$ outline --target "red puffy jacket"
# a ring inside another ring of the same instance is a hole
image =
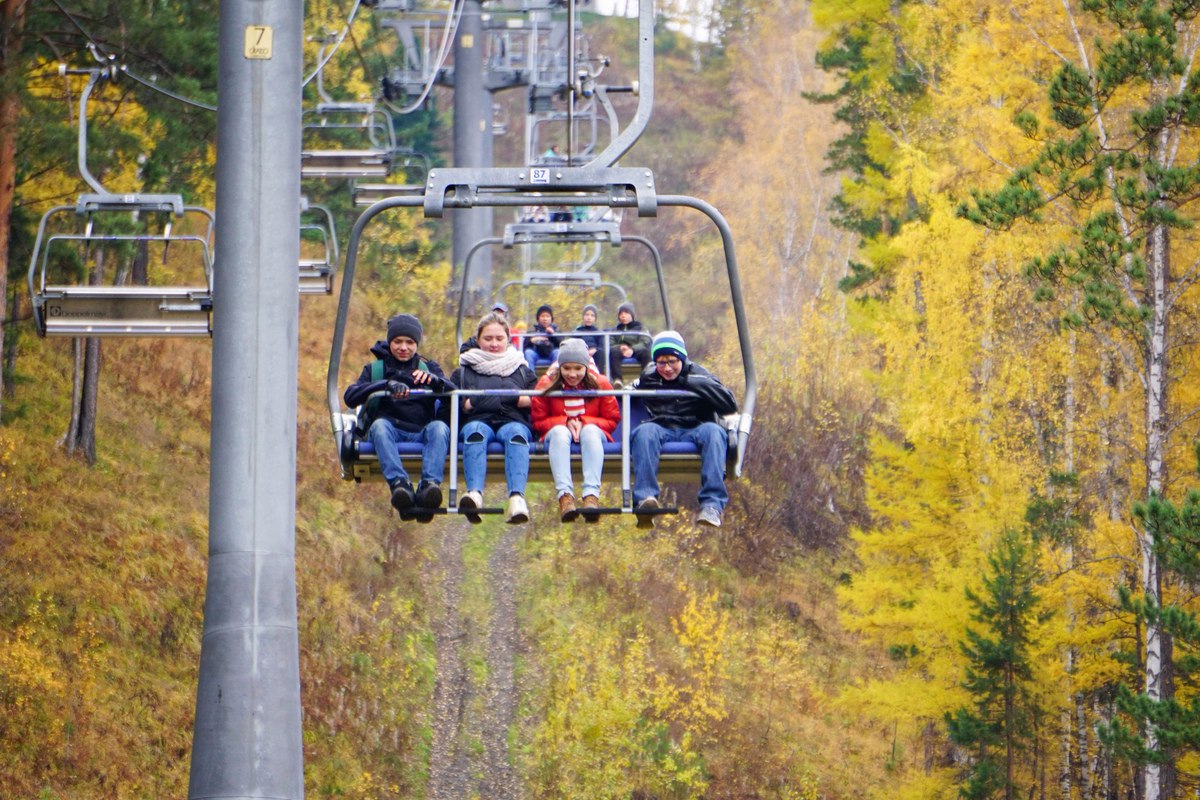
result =
[[[585,424],[594,424],[602,430],[609,441],[613,441],[612,434],[621,419],[620,407],[615,395],[585,397],[585,410],[580,420]],[[543,439],[553,427],[566,424],[568,418],[565,413],[563,397],[533,396],[532,401],[531,414],[533,429],[539,439]],[[588,370],[597,381],[599,389],[610,390],[614,387],[604,375]],[[542,391],[554,381],[548,373],[540,378],[535,388]]]

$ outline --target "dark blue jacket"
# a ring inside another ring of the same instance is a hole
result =
[[[402,363],[392,355],[386,342],[378,341],[371,347],[371,353],[384,362],[384,379],[372,381],[371,376],[371,363],[365,365],[357,381],[345,390],[344,399],[347,406],[357,407],[363,404],[372,393],[386,390],[388,380],[397,380],[412,388],[427,389],[437,392],[449,392],[455,388],[454,384],[446,379],[438,362],[422,357],[419,353]],[[427,396],[396,400],[388,396],[380,398],[374,414],[375,418],[387,418],[399,429],[411,432],[420,431],[425,425],[434,420],[437,412],[437,398]],[[416,384],[412,376],[413,371],[417,370],[421,361],[425,362],[427,372],[435,376],[429,384]]]
[[[580,335],[576,337],[583,340],[588,348],[598,350],[603,348],[604,336],[590,336],[585,334],[590,333],[598,333],[602,330],[594,325],[580,325],[574,331]]]

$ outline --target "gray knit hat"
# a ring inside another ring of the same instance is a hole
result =
[[[587,304],[582,308],[582,313],[585,313],[590,310],[592,311],[594,315],[599,316],[599,310],[595,304]]]
[[[635,307],[632,303],[628,302],[624,302],[618,307],[617,312],[618,318],[622,311],[628,311],[633,318],[636,319]]]
[[[399,314],[389,319],[387,326],[387,343],[391,341],[398,336],[406,336],[419,343],[423,333],[422,325],[416,317],[410,314]]]
[[[580,364],[586,367],[591,362],[586,343],[582,339],[576,338],[570,338],[561,343],[558,355],[558,362],[560,367],[566,364]]]

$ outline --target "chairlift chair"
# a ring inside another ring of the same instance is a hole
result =
[[[316,295],[332,295],[333,275],[339,258],[338,245],[334,218],[330,209],[323,205],[310,203],[306,197],[302,196],[300,207],[300,227],[302,244],[305,239],[317,239],[315,255],[301,256],[299,264],[299,294]]]
[[[380,200],[362,212],[350,233],[327,376],[327,395],[334,441],[344,479],[358,481],[379,476],[373,457],[356,437],[353,411],[343,411],[340,399],[341,382],[340,367],[360,241],[367,225],[384,210],[422,207],[426,218],[440,219],[446,210],[484,206],[522,208],[558,200],[557,204],[636,209],[639,217],[654,217],[662,207],[688,207],[707,216],[721,236],[745,380],[741,411],[725,420],[729,435],[729,469],[736,477],[741,475],[756,402],[757,380],[732,233],[723,216],[710,203],[684,195],[658,195],[651,170],[612,166],[635,142],[648,123],[653,97],[653,4],[641,3],[639,9],[639,101],[633,120],[587,166],[552,169],[533,167],[430,170],[422,195],[393,197]],[[660,464],[659,476],[666,481],[699,476],[700,458],[693,445],[679,445],[690,450]],[[456,402],[452,406],[449,512],[458,510],[458,490],[454,480],[459,471]],[[549,472],[546,456],[531,448],[531,480],[542,480]],[[622,401],[629,404],[622,418],[627,431],[637,423],[630,389],[622,389]],[[633,513],[631,483],[628,473],[622,475],[622,513]],[[492,479],[504,473],[498,466],[488,470]],[[624,453],[628,453],[628,433],[622,433]]]
[[[115,194],[106,190],[87,168],[87,104],[97,82],[115,77],[116,67],[76,70],[61,66],[60,74],[88,74],[88,80],[79,100],[78,162],[82,177],[95,192],[80,195],[75,205],[61,205],[47,210],[40,221],[27,277],[36,331],[42,336],[131,337],[141,336],[194,337],[211,335],[213,280],[212,248],[215,218],[210,209],[184,204],[181,194]],[[65,264],[83,268],[93,256],[118,250],[146,257],[147,284],[128,286],[129,264],[116,264],[117,285],[81,285],[78,280],[62,280]],[[180,271],[197,275],[198,280],[182,285],[169,285],[161,274],[175,278]]]
[[[445,209],[480,205],[513,206],[531,205],[548,192],[540,186],[536,195],[529,191],[529,175],[520,170],[502,169],[456,169],[432,171],[423,197],[395,197],[380,201],[361,213],[350,235],[327,379],[327,395],[335,444],[344,479],[358,481],[382,478],[370,445],[355,434],[355,412],[342,410],[340,399],[340,364],[359,245],[365,226],[383,210],[424,206],[427,217],[440,218]],[[594,205],[611,204],[639,208],[643,216],[654,216],[661,206],[682,206],[701,211],[713,221],[722,237],[735,319],[737,326],[746,383],[741,412],[725,421],[729,434],[729,470],[740,476],[756,398],[756,379],[731,232],[723,217],[712,206],[694,197],[656,194],[652,175],[648,170],[624,168],[578,169],[564,170],[561,192],[570,192],[570,203]],[[691,444],[680,444],[666,451],[659,470],[660,480],[698,480],[699,454]],[[531,449],[531,481],[548,480],[548,457],[535,444]],[[458,491],[453,479],[461,469],[454,458],[448,463],[450,508],[456,510]],[[623,511],[632,512],[630,485],[623,476]],[[637,417],[632,396],[624,420],[636,424]],[[407,452],[401,446],[403,457],[419,460],[418,446]],[[606,470],[612,470],[627,459],[606,459]],[[499,462],[504,457],[497,447],[488,457]],[[498,463],[489,473],[493,478],[504,474]],[[452,438],[452,455],[457,452],[457,433]],[[632,394],[627,388],[619,393]]]

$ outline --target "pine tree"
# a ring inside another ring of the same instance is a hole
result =
[[[1038,574],[1034,551],[1026,535],[1015,531],[1006,532],[990,556],[982,594],[967,590],[966,595],[974,610],[972,618],[981,628],[968,628],[961,648],[968,661],[963,687],[972,695],[972,705],[945,715],[951,741],[970,752],[971,759],[960,787],[960,796],[972,800],[1002,796],[1007,800],[1015,798],[1014,772],[1021,759],[1024,746],[1031,736],[1031,720],[1036,712],[1028,687],[1033,678],[1030,659],[1031,628],[1036,620],[1040,599],[1037,592]]]

